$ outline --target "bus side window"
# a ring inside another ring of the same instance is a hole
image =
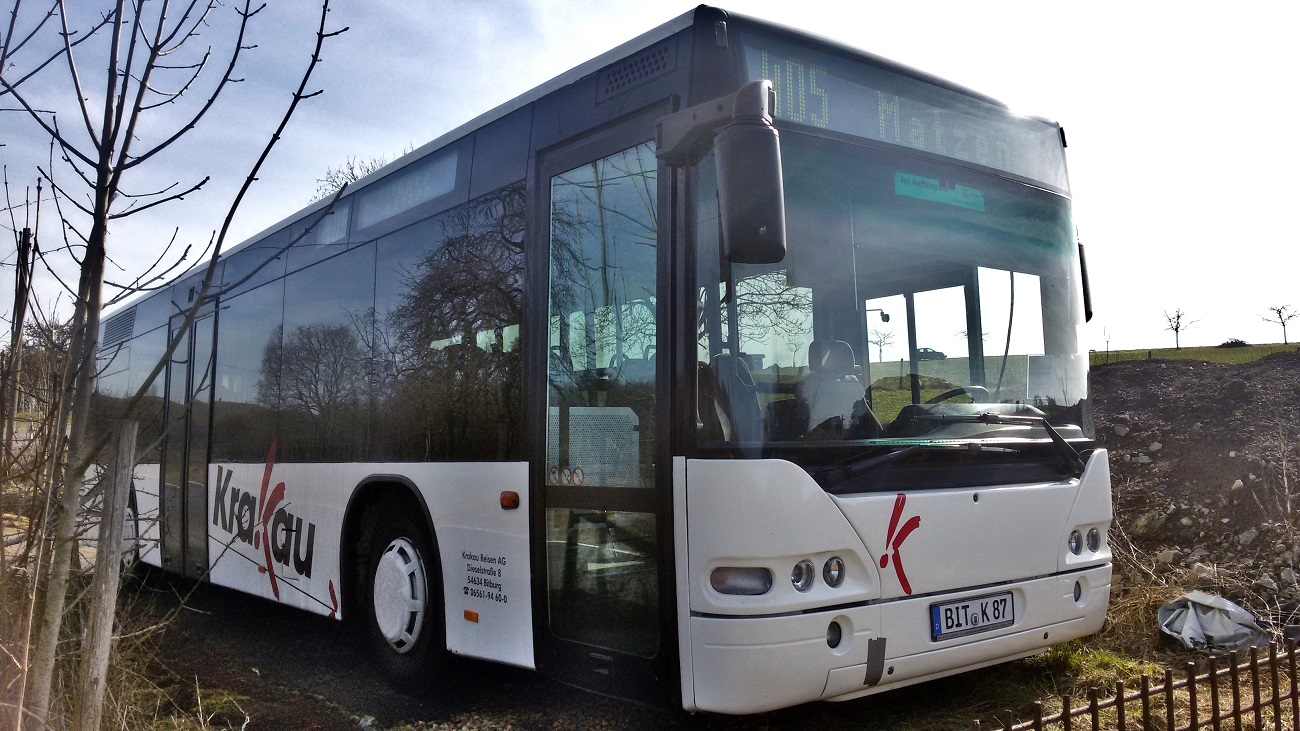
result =
[[[654,350],[657,336],[656,307],[656,196],[657,162],[649,144],[643,144],[554,176],[551,181],[550,234],[550,291],[547,456],[548,479],[554,484],[580,484],[613,487],[641,487],[653,484]]]

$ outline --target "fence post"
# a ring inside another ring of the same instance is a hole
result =
[[[1092,724],[1092,731],[1100,731],[1100,720],[1098,694],[1098,688],[1094,687],[1089,689],[1089,707]]]
[[[1141,676],[1141,691],[1140,696],[1141,700],[1142,722],[1142,728],[1145,729],[1151,728],[1152,724],[1150,702],[1150,676],[1144,672]]]
[[[1263,724],[1259,675],[1258,653],[1255,647],[1249,647],[1249,658],[1253,699],[1252,703],[1255,729],[1261,729]]]
[[[1175,698],[1173,684],[1173,672],[1171,668],[1166,668],[1164,675],[1164,685],[1166,712],[1166,729],[1173,731],[1175,728]]]
[[[1209,689],[1211,698],[1211,719],[1212,726],[1216,731],[1220,728],[1219,724],[1220,720],[1220,707],[1219,690],[1217,685],[1218,671],[1218,662],[1216,656],[1210,655],[1208,662],[1208,669],[1210,681]]]
[[[1300,704],[1296,703],[1299,697],[1297,693],[1297,684],[1296,643],[1292,640],[1288,640],[1288,646],[1287,653],[1288,659],[1289,691],[1288,696],[1290,703],[1292,718],[1292,729],[1300,729]]]
[[[92,731],[100,728],[106,682],[123,557],[124,527],[131,488],[138,422],[119,422],[117,452],[109,473],[101,478],[104,483],[96,558],[91,597],[91,616],[83,663],[77,729]]]
[[[1034,706],[1034,719],[1032,728],[1036,731],[1043,731],[1043,706],[1041,701],[1035,701]]]
[[[1197,667],[1195,661],[1189,661],[1186,666],[1189,700],[1189,715],[1190,713],[1189,729],[1195,730],[1199,727],[1197,688]]]
[[[1117,680],[1115,685],[1116,695],[1116,703],[1117,727],[1118,731],[1126,731],[1126,717],[1125,694],[1124,684],[1122,680]]]
[[[1067,694],[1061,696],[1062,702],[1062,710],[1060,715],[1063,731],[1071,731],[1072,727],[1071,706],[1071,696]]]
[[[1276,643],[1270,643],[1269,648],[1270,677],[1273,702],[1274,720],[1274,725],[1275,731],[1282,731],[1282,710],[1280,692],[1277,647]]]
[[[1241,704],[1239,675],[1240,669],[1237,651],[1234,650],[1229,656],[1230,660],[1231,684],[1234,727],[1239,731],[1241,727]]]

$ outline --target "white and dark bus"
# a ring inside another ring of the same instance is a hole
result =
[[[200,297],[200,270],[111,314],[101,328],[99,402],[103,414],[138,387],[177,333],[184,338],[145,403],[143,445],[158,440],[137,466],[132,515],[141,561],[166,570],[364,626],[382,672],[405,691],[436,690],[453,654],[521,666],[603,693],[682,708],[746,714],[820,699],[852,698],[1036,653],[1102,627],[1111,583],[1109,458],[1095,443],[1081,330],[1087,316],[1085,274],[1074,228],[1060,125],[1016,115],[990,98],[869,54],[718,9],[700,7],[454,130],[229,251],[218,263],[213,291]],[[192,329],[180,326],[198,301]]]

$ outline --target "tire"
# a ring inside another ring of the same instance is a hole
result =
[[[428,530],[408,512],[387,506],[379,510],[370,525],[368,542],[363,548],[366,558],[359,599],[365,619],[367,641],[378,668],[393,687],[404,694],[416,696],[428,695],[436,686],[447,663],[443,593],[439,557]]]
[[[120,579],[123,583],[138,579],[143,569],[140,559],[140,542],[139,523],[134,490],[131,491],[124,519],[122,552],[120,570]]]

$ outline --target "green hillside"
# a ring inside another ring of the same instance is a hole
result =
[[[1253,361],[1276,352],[1300,351],[1300,345],[1294,344],[1276,344],[1254,345],[1231,348],[1213,346],[1201,347],[1190,347],[1178,349],[1168,348],[1144,350],[1104,351],[1091,351],[1090,364],[1095,366],[1122,361],[1152,359],[1191,360],[1215,363],[1232,364],[1239,364]]]

